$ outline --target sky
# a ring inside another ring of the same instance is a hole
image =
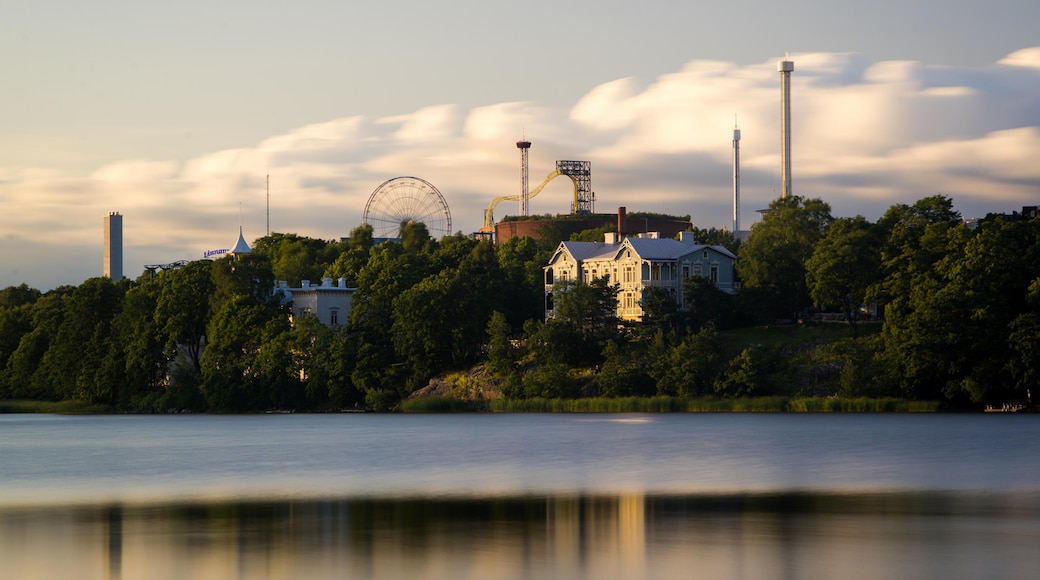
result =
[[[136,278],[146,265],[201,258],[205,250],[233,247],[241,227],[248,242],[266,234],[269,209],[271,231],[336,240],[360,224],[368,198],[387,179],[413,175],[434,184],[450,208],[453,231],[476,231],[492,198],[520,192],[520,157],[515,142],[526,135],[532,188],[562,159],[590,161],[597,212],[646,211],[690,215],[697,227],[732,227],[732,129],[741,129],[741,227],[746,228],[780,191],[780,99],[777,60],[792,59],[792,180],[794,193],[830,202],[834,215],[877,219],[892,205],[942,193],[967,218],[1040,204],[1040,8],[1036,0],[938,0],[853,2],[815,0],[706,2],[583,0],[384,0],[380,2],[236,0],[95,0],[0,1],[0,288],[23,283],[44,290],[102,275],[104,215],[123,214],[124,274]],[[556,179],[529,203],[531,214],[567,213],[573,195],[569,180]],[[518,213],[515,202],[504,202],[494,211],[497,218]]]

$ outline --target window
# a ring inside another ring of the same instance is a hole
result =
[[[709,257],[709,253],[707,249],[706,249],[704,250],[703,251],[702,256],[705,260],[706,259]]]
[[[338,309],[333,307],[330,311],[330,325],[339,325],[338,318]]]
[[[712,264],[710,268],[710,279],[712,283],[717,284],[718,282],[719,268],[718,264]]]
[[[554,283],[553,276],[553,268],[548,268],[545,272],[545,285],[551,285]]]
[[[694,264],[694,268],[693,272],[695,276],[702,276],[702,266],[699,262]]]
[[[688,264],[684,264],[682,267],[682,276],[684,279],[689,278],[691,274],[690,270],[690,266]]]

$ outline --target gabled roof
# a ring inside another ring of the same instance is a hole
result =
[[[608,244],[604,242],[590,242],[564,241],[553,255],[550,261],[550,264],[554,263],[561,252],[565,251],[579,263],[591,260],[596,260],[611,259],[619,246],[619,244]]]
[[[649,238],[627,238],[624,243],[632,247],[632,248],[640,258],[648,260],[662,260],[675,259],[694,250],[694,246],[671,239]]]
[[[702,244],[690,244],[671,239],[649,238],[627,238],[625,241],[642,260],[676,260],[683,256],[709,249],[735,260],[736,256],[723,246],[713,246]]]

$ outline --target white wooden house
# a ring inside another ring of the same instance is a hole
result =
[[[573,281],[588,283],[596,279],[606,277],[609,284],[619,285],[618,304],[618,317],[624,320],[639,321],[643,315],[641,303],[644,288],[657,287],[667,290],[681,307],[683,303],[683,280],[695,276],[702,276],[710,279],[719,289],[728,293],[735,293],[735,256],[726,247],[695,244],[691,232],[684,232],[679,240],[657,238],[653,233],[618,241],[609,233],[604,242],[562,242],[544,268],[546,318],[553,317],[553,285],[561,281]]]

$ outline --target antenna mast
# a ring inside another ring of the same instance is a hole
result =
[[[269,177],[269,172],[266,177],[266,189],[267,209],[267,236],[270,236],[270,200]]]

